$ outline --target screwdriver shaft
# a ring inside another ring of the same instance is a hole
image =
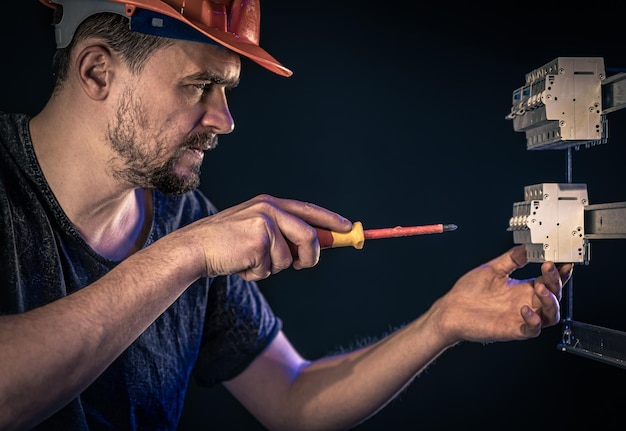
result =
[[[374,229],[364,230],[364,239],[375,239],[397,237],[428,234],[441,233],[454,230],[458,227],[453,224],[433,224],[431,225],[413,226],[405,227],[399,226],[391,228]]]
[[[405,227],[399,226],[391,228],[387,228],[363,230],[362,223],[358,221],[353,223],[353,227],[350,232],[342,233],[317,228],[318,238],[321,248],[334,248],[338,247],[351,246],[358,249],[362,248],[366,239],[377,239],[408,236],[441,233],[457,229],[457,225],[453,224],[437,224]]]
[[[318,228],[316,230],[319,244],[321,249],[333,248],[351,246],[357,249],[362,249],[366,239],[377,239],[408,236],[441,233],[456,230],[458,225],[452,224],[437,224],[405,227],[399,226],[387,228],[363,230],[362,223],[358,221],[353,223],[351,231],[342,233]],[[293,256],[297,256],[297,246],[289,241],[289,246]]]

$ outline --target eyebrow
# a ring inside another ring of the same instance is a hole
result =
[[[229,88],[234,88],[238,86],[240,81],[239,79],[231,79],[227,78],[222,75],[218,74],[208,71],[203,71],[188,76],[185,78],[186,80],[201,81],[209,81],[219,85],[223,85]]]

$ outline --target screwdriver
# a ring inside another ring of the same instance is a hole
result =
[[[440,233],[457,230],[457,225],[453,224],[436,224],[404,227],[398,226],[391,228],[370,229],[364,230],[361,221],[355,221],[350,232],[343,233],[316,228],[319,243],[321,249],[351,246],[357,249],[362,249],[366,239],[378,239]],[[297,254],[297,247],[290,242],[290,247],[294,256]]]

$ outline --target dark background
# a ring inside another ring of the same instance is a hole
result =
[[[315,202],[371,227],[456,222],[458,231],[437,235],[369,241],[361,251],[350,248],[325,250],[317,267],[301,271],[287,270],[260,283],[294,345],[308,358],[316,358],[387,332],[419,316],[465,272],[512,247],[512,234],[506,230],[514,202],[523,200],[523,187],[540,182],[566,182],[566,150],[526,151],[525,137],[507,119],[513,91],[524,84],[525,74],[560,56],[603,56],[607,69],[626,67],[618,12],[590,4],[579,13],[552,4],[509,11],[444,3],[426,7],[410,2],[310,2],[263,0],[261,45],[295,72],[291,78],[281,78],[246,60],[243,64],[242,82],[229,99],[237,128],[205,160],[202,188],[220,209],[263,193]],[[539,338],[521,342],[458,345],[441,356],[401,396],[357,430],[452,429],[568,429],[575,425],[604,429],[622,429],[626,370],[558,350],[562,327],[547,328]],[[1,110],[37,113],[51,92],[50,59],[55,48],[49,10],[32,0],[3,5]],[[575,268],[574,319],[626,331],[625,288],[622,278],[623,240],[592,241],[592,263]],[[609,142],[603,145],[573,151],[573,181],[587,184],[591,204],[625,201],[625,125],[620,111],[609,114]],[[203,390],[191,385],[180,430],[254,430],[262,427],[221,388]],[[538,275],[538,264],[530,264],[516,275],[522,277]]]

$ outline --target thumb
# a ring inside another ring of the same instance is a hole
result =
[[[500,275],[505,276],[511,275],[514,271],[521,268],[527,264],[527,259],[525,247],[523,244],[512,248],[503,254],[491,260],[488,264],[490,266]]]

